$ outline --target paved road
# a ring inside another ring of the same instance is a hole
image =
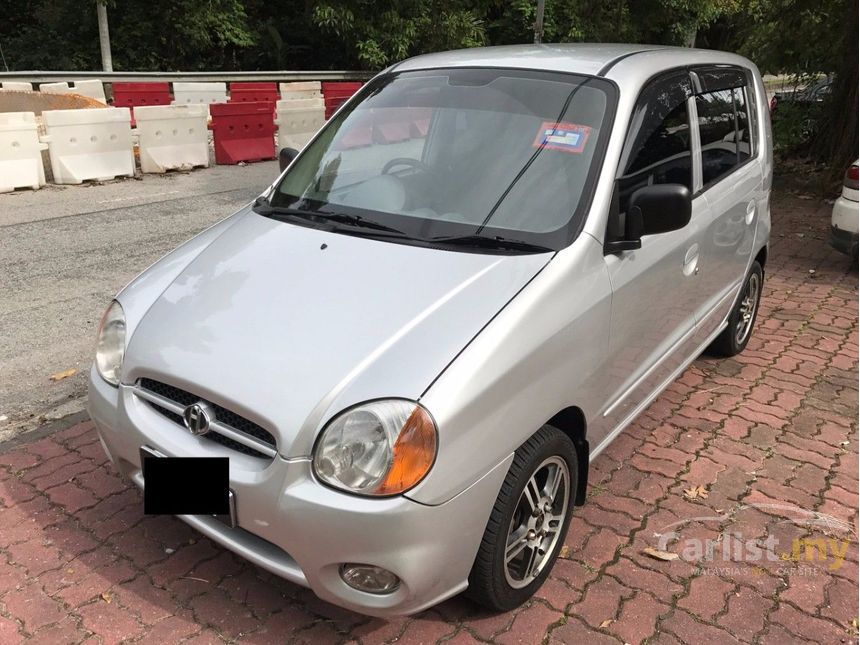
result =
[[[587,505],[575,511],[562,556],[536,599],[509,613],[491,615],[459,596],[417,616],[389,621],[366,618],[319,601],[313,594],[263,571],[198,534],[176,518],[144,516],[140,492],[114,474],[88,421],[12,447],[0,444],[0,643],[178,643],[234,643],[489,644],[755,643],[760,645],[857,642],[858,554],[854,525],[857,515],[857,281],[855,265],[827,247],[829,205],[775,195],[773,244],[758,325],[746,352],[732,359],[700,358],[592,463]],[[644,547],[661,547],[656,535],[670,536],[664,548],[681,556],[672,562],[644,556]],[[790,561],[795,539],[813,546],[798,550],[799,562]],[[768,556],[747,546],[753,539],[772,548]],[[707,543],[718,545],[707,557]]]
[[[276,176],[276,161],[244,166],[218,166],[186,174],[146,175],[140,180],[127,179],[101,185],[49,186],[41,190],[0,194],[0,441],[41,421],[80,410],[85,389],[85,374],[91,362],[96,325],[109,299],[139,272],[174,247],[254,198]],[[69,369],[79,370],[73,377],[52,383],[50,375]]]

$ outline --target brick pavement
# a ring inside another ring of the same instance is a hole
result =
[[[567,550],[537,598],[515,611],[492,616],[459,597],[416,617],[387,621],[366,618],[320,602],[310,592],[271,576],[210,542],[175,518],[143,517],[141,494],[116,477],[106,461],[90,424],[82,423],[33,441],[0,450],[0,643],[228,642],[493,643],[672,643],[687,642],[832,643],[856,641],[858,608],[857,293],[856,266],[826,246],[829,206],[788,196],[775,196],[773,243],[758,326],[746,353],[732,360],[700,359],[593,463],[588,504],[578,509],[566,540]],[[774,552],[791,554],[792,545],[799,544],[798,559],[722,558],[753,539],[767,545],[766,539],[779,540]],[[641,553],[647,547],[665,546],[683,558],[660,562]],[[708,493],[690,500],[683,492],[700,486]],[[695,551],[710,541],[713,553]]]

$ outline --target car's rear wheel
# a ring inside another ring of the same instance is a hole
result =
[[[506,611],[515,608],[531,597],[547,578],[560,550],[569,525],[577,483],[577,450],[569,437],[556,428],[544,426],[518,449],[490,516],[469,580],[468,595],[477,602],[493,610]]]
[[[763,284],[763,270],[758,261],[753,261],[739,298],[728,318],[728,325],[712,344],[709,348],[708,352],[718,356],[729,357],[738,354],[746,347],[752,334],[760,301]]]

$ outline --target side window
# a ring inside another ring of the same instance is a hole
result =
[[[733,90],[728,88],[696,96],[696,102],[701,145],[703,180],[705,187],[731,172],[739,163],[736,120]]]
[[[702,180],[705,187],[721,179],[756,153],[756,126],[755,114],[751,112],[750,97],[755,96],[749,85],[751,81],[741,70],[733,68],[716,68],[696,71],[703,92],[696,96],[699,134],[701,144]]]
[[[639,188],[652,184],[679,183],[692,190],[692,162],[690,128],[687,101],[692,92],[689,76],[686,72],[657,79],[643,90],[631,119],[631,128],[622,156],[617,196],[619,213],[625,213],[630,196]]]

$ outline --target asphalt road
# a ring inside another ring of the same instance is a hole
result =
[[[84,404],[86,375],[91,363],[96,330],[100,316],[113,295],[143,269],[188,238],[225,217],[258,195],[277,175],[276,161],[242,166],[216,166],[184,174],[144,175],[142,179],[119,180],[100,185],[48,186],[40,190],[0,194],[0,442],[49,420],[82,410]],[[75,375],[53,382],[50,376],[74,368]]]

